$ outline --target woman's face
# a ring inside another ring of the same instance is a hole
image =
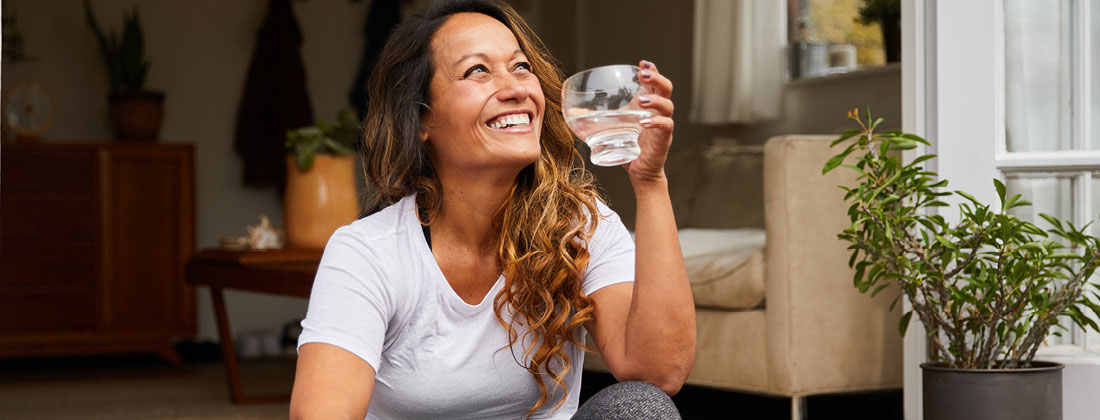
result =
[[[423,121],[421,140],[429,142],[437,169],[444,171],[452,169],[462,170],[504,168],[516,171],[537,160],[540,150],[539,138],[545,102],[540,84],[513,34],[505,25],[486,15],[475,13],[460,13],[452,16],[438,29],[430,44],[434,70],[430,86],[431,106]]]

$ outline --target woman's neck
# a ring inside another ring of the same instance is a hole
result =
[[[440,181],[443,192],[443,198],[438,211],[432,219],[431,228],[433,238],[444,237],[462,247],[480,253],[495,253],[498,234],[494,221],[495,214],[510,194],[515,178],[496,177],[492,178],[466,177],[448,177],[441,173]]]

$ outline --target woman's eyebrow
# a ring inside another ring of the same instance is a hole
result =
[[[453,67],[472,57],[479,57],[488,62],[489,58],[487,54],[481,53],[470,53],[463,56],[456,60],[452,66]],[[523,53],[522,49],[518,49],[513,52],[511,57],[515,57],[515,56]]]

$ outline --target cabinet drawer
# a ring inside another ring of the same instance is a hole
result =
[[[69,291],[58,290],[44,291],[10,291],[0,292],[0,329],[0,333],[89,330],[94,329],[96,325],[95,302],[95,291],[81,288]]]
[[[0,161],[0,191],[26,191],[93,192],[96,180],[95,173],[96,149],[87,147],[69,148],[42,146],[5,146]]]
[[[91,196],[83,194],[52,194],[6,193],[0,200],[0,236],[6,240],[17,238],[31,242],[63,238],[69,240],[90,243],[94,240],[96,211],[94,201]]]
[[[94,286],[96,276],[95,247],[89,244],[27,244],[5,243],[0,247],[0,286],[61,284],[82,285],[89,287]]]

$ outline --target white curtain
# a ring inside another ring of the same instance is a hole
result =
[[[690,120],[697,123],[716,124],[745,123],[776,119],[780,116],[784,78],[783,53],[787,40],[786,1],[776,0],[695,0],[692,103]]]

